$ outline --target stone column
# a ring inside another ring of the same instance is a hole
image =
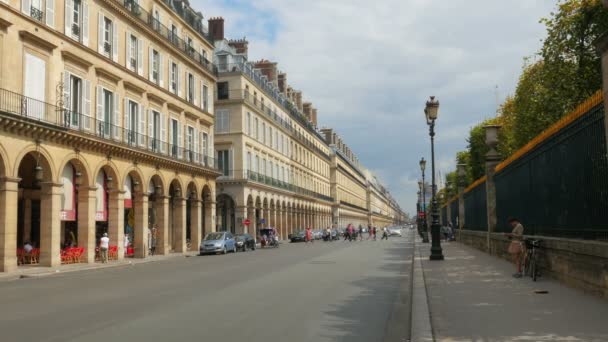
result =
[[[202,238],[202,201],[195,199],[191,199],[191,212],[190,210],[191,218],[191,251],[199,251]]]
[[[172,226],[174,234],[173,245],[174,252],[179,253],[183,253],[187,250],[186,241],[186,199],[181,197],[174,197],[173,219]]]
[[[63,184],[59,183],[46,182],[41,184],[41,200],[40,233],[40,264],[44,266],[55,267],[61,264],[60,250],[61,220],[60,222],[61,195],[63,192]]]
[[[484,126],[486,138],[486,144],[490,149],[485,157],[486,177],[486,194],[487,216],[488,231],[487,236],[487,248],[488,252],[491,252],[490,235],[496,231],[497,218],[496,217],[496,190],[494,181],[495,167],[500,163],[500,156],[496,150],[496,148],[498,141],[498,132],[501,126],[493,125],[487,125],[489,126]]]
[[[157,195],[154,202],[156,214],[157,235],[156,248],[156,254],[164,255],[168,254],[170,249],[168,244],[169,238],[169,231],[170,227],[169,222],[169,197],[161,195]]]
[[[24,228],[23,241],[24,243],[30,241],[31,237],[31,231],[32,225],[31,227],[32,222],[31,220],[32,214],[32,202],[30,197],[24,199],[23,204],[24,206],[23,211],[24,209],[23,230]]]
[[[208,228],[208,232],[215,232],[216,230],[216,202],[214,201],[207,201],[209,202],[205,202],[205,226],[207,230]]]
[[[93,263],[95,260],[95,253],[96,239],[95,230],[96,224],[95,220],[96,202],[96,187],[86,187],[80,186],[78,190],[78,245],[85,248],[84,253],[80,260],[86,263]]]
[[[244,225],[244,221],[247,217],[247,207],[245,206],[237,206],[236,208],[235,206],[236,214],[236,220],[235,224],[236,224],[235,230],[237,234],[244,233],[246,233],[247,229]]]
[[[460,233],[464,227],[465,217],[464,194],[465,184],[466,169],[465,171],[466,164],[457,164],[458,180],[458,200],[459,204],[458,215],[458,227],[459,233],[458,237],[460,242]],[[457,223],[452,223],[455,224]]]
[[[134,237],[133,245],[134,249],[134,257],[139,258],[146,258],[148,247],[148,194],[141,192],[135,193],[135,199],[133,205],[134,216],[135,220],[133,229]]]
[[[124,245],[124,191],[112,189],[109,193],[108,231],[108,236],[110,240],[110,246],[117,246],[118,260],[124,259],[125,250]]]
[[[17,269],[16,251],[17,247],[18,189],[19,178],[12,178],[4,177],[0,179],[0,272],[9,272]]]

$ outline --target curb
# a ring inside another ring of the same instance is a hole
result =
[[[424,341],[435,341],[432,328],[429,305],[422,263],[422,255],[415,240],[414,244],[415,246],[413,266],[412,302],[411,317],[411,327],[410,340],[415,342]]]
[[[92,265],[88,267],[84,267],[71,269],[49,269],[48,271],[28,274],[27,273],[21,274],[15,274],[4,277],[0,277],[0,282],[5,282],[23,279],[33,279],[75,272],[99,270],[114,268],[133,266],[140,264],[144,264],[154,262],[159,262],[181,257],[192,257],[197,255],[198,253],[188,252],[183,254],[173,255],[162,258],[150,258],[129,260],[118,263],[109,263],[105,265],[101,264],[99,265]]]

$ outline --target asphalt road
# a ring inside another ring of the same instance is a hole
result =
[[[217,256],[178,258],[117,268],[71,273],[37,279],[25,279],[0,283],[0,341],[245,341],[249,342],[266,341],[350,341],[380,342],[385,341],[406,341],[409,336],[411,266],[413,247],[411,234],[402,238],[392,238],[388,241],[338,242],[329,243],[318,241],[312,245],[284,243],[280,248]]]

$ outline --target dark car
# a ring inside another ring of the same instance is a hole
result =
[[[254,238],[251,235],[247,234],[239,234],[235,236],[235,238],[237,250],[240,250],[244,252],[248,249],[255,250],[256,248],[256,242]]]
[[[306,232],[302,230],[302,231],[297,232],[296,234],[291,235],[290,241],[293,243],[296,242],[305,242],[306,238]]]

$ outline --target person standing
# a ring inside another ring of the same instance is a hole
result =
[[[106,234],[105,232],[100,240],[100,247],[99,245],[101,256],[101,262],[103,263],[107,263],[108,259],[109,240],[107,232]]]
[[[306,244],[311,243],[315,240],[312,239],[312,231],[310,227],[307,227],[306,229],[305,236],[305,240]]]
[[[518,278],[522,278],[522,256],[524,252],[523,239],[524,228],[517,218],[509,218],[508,222],[513,228],[512,233],[506,233],[507,237],[512,240],[508,247],[508,251],[512,256],[513,261],[516,265],[517,273],[513,274],[513,277]]]
[[[155,251],[157,242],[157,229],[155,225],[152,229],[150,243],[151,255],[155,255]]]
[[[375,227],[372,228],[373,232],[373,241],[376,241],[377,239],[377,228]]]
[[[386,227],[383,227],[383,233],[381,241],[382,240],[388,240],[388,232]]]
[[[361,224],[360,223],[358,230],[359,241],[362,241],[363,239],[363,228]]]
[[[368,240],[372,237],[373,233],[373,230],[371,224],[368,224],[368,236],[367,240]]]

